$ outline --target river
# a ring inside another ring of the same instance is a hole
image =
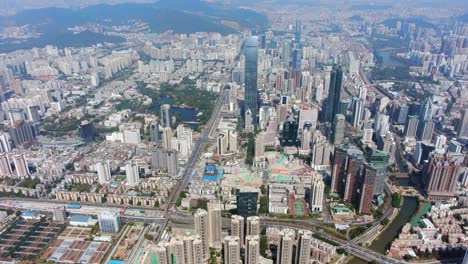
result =
[[[398,235],[402,227],[411,220],[412,216],[416,213],[418,209],[418,205],[417,198],[413,197],[405,197],[403,204],[398,214],[395,218],[390,224],[379,236],[376,240],[374,240],[369,249],[373,250],[384,255],[387,248],[390,244]]]

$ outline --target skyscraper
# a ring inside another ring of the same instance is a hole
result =
[[[167,104],[163,104],[161,107],[161,112],[160,121],[163,128],[167,128],[167,127],[171,128],[172,126],[172,118],[170,113],[171,107],[171,105]]]
[[[323,211],[323,203],[324,191],[325,185],[320,175],[315,175],[312,180],[310,198],[310,208],[312,212],[319,212]]]
[[[363,214],[370,214],[371,212],[372,206],[372,202],[374,191],[377,176],[377,169],[374,167],[370,165],[366,165],[365,167],[364,174],[364,181],[361,188],[361,194],[359,206],[359,212]]]
[[[240,260],[240,248],[241,248],[240,244],[239,237],[227,236],[224,239],[224,264],[237,264],[241,263]]]
[[[222,242],[222,224],[221,209],[220,204],[209,203],[207,207],[208,207],[208,215],[209,237],[209,245],[212,247],[217,247],[215,246]]]
[[[18,178],[21,178],[28,177],[30,173],[29,169],[27,165],[27,162],[23,154],[17,154],[13,156],[13,161],[15,168],[15,173]]]
[[[420,142],[421,141],[431,142],[434,128],[435,125],[432,119],[434,107],[431,99],[427,99],[423,107],[419,116],[419,121],[418,125],[417,138]]]
[[[7,157],[6,153],[0,153],[0,176],[3,177],[11,176],[12,171],[11,168],[10,162],[8,156]]]
[[[98,214],[98,220],[101,231],[107,233],[115,233],[119,232],[120,226],[120,216],[119,212],[111,212],[105,211]]]
[[[306,230],[300,230],[298,234],[297,244],[295,257],[296,259],[295,263],[298,264],[309,264],[310,262],[310,257],[311,255],[310,250],[312,237],[312,233],[310,231]]]
[[[106,162],[99,162],[95,164],[95,169],[98,175],[98,180],[100,184],[104,184],[111,180],[111,173],[109,164]]]
[[[276,263],[279,264],[289,264],[293,263],[293,253],[295,241],[295,232],[291,230],[282,230],[280,233],[280,241],[278,245],[277,252],[277,256]]]
[[[244,217],[253,216],[257,215],[258,194],[258,190],[253,188],[243,187],[245,188],[237,189],[236,194],[237,206],[237,210],[238,214]]]
[[[445,154],[433,153],[429,158],[428,162],[425,166],[423,173],[423,182],[425,186],[426,195],[427,195],[429,199],[440,200],[447,200],[451,198],[455,195],[458,180],[463,172],[462,165],[464,158],[464,154],[452,153]]]
[[[84,120],[86,121],[82,121],[79,127],[79,132],[80,138],[87,142],[90,142],[94,140],[95,134],[95,129],[92,123],[88,121]]]
[[[195,232],[200,238],[202,242],[203,255],[203,260],[206,261],[209,259],[209,236],[208,213],[206,210],[202,209],[197,209],[197,210],[194,215]]]
[[[467,108],[463,110],[462,116],[459,123],[457,132],[457,136],[460,138],[468,138],[468,108]]]
[[[361,122],[363,114],[364,108],[364,102],[362,99],[355,97],[354,96],[352,103],[352,109],[353,113],[352,114],[352,121],[353,127],[358,128],[360,127]]]
[[[150,125],[150,138],[151,142],[158,144],[160,144],[161,140],[161,137],[159,129],[159,125],[158,123],[154,123]]]
[[[343,74],[341,66],[334,65],[332,70],[330,74],[330,80],[329,91],[326,110],[325,115],[325,121],[331,124],[333,123],[335,116],[338,112],[340,102],[342,82]]]
[[[296,44],[300,44],[301,42],[302,26],[302,21],[298,19],[296,19],[295,32],[295,42]]]
[[[244,243],[244,233],[245,227],[244,218],[241,216],[237,215],[233,215],[231,218],[231,236],[236,236],[240,238],[241,245],[245,244]]]
[[[255,139],[255,157],[260,157],[264,156],[265,152],[265,139],[266,133],[264,132],[258,133]]]
[[[168,150],[172,149],[172,145],[171,142],[173,135],[172,129],[169,127],[164,127],[162,131],[163,139],[163,145],[162,145],[164,149]]]
[[[257,88],[258,68],[258,37],[249,37],[245,43],[245,110],[250,109],[254,123],[255,125],[258,113],[258,92]]]
[[[345,116],[341,114],[337,114],[333,122],[332,133],[332,140],[333,144],[339,144],[343,143],[345,131]]]
[[[127,184],[131,186],[138,185],[140,180],[139,177],[139,170],[137,165],[132,163],[131,164],[127,164],[125,165],[126,179]]]
[[[415,138],[417,133],[418,126],[419,120],[419,116],[415,115],[409,115],[405,126],[405,132],[404,130],[405,137],[410,138]]]
[[[364,161],[364,157],[363,152],[353,145],[346,145],[335,149],[332,167],[332,182],[331,184],[332,192],[337,193],[346,200],[351,201],[355,206],[359,199],[359,195],[358,191],[359,187],[359,178],[361,174],[362,165]]]
[[[246,220],[246,234],[249,235],[260,235],[261,233],[260,218],[257,216],[248,216]]]
[[[246,237],[245,262],[243,263],[247,264],[257,264],[259,263],[260,249],[260,237],[257,235],[250,235]]]

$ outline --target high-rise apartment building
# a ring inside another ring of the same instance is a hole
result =
[[[280,233],[280,241],[278,245],[277,252],[277,256],[276,263],[279,264],[289,264],[293,263],[293,259],[295,239],[295,232],[291,230],[282,230]]]
[[[241,216],[237,215],[233,215],[231,218],[231,236],[239,237],[241,245],[243,246],[245,242],[244,236],[245,230],[245,219]]]
[[[312,233],[307,230],[303,230],[298,233],[297,246],[296,245],[295,263],[297,264],[309,264],[310,262]]]
[[[200,238],[202,242],[202,246],[203,252],[202,257],[203,255],[203,260],[206,261],[209,259],[209,219],[208,212],[205,210],[201,209],[197,209],[197,210],[194,215],[195,231],[195,232]]]
[[[224,264],[237,264],[241,263],[240,252],[241,244],[239,240],[239,237],[227,236],[224,239]]]
[[[261,233],[260,218],[257,216],[248,216],[246,220],[246,234],[249,235],[260,235]]]
[[[140,180],[139,175],[139,170],[137,165],[132,163],[130,163],[125,165],[126,179],[127,184],[131,186],[138,185]]]
[[[166,104],[162,104],[161,107],[160,121],[163,128],[171,128],[172,126],[171,106],[172,105]]]
[[[101,231],[105,233],[115,233],[119,232],[120,226],[121,225],[119,212],[111,212],[105,211],[98,214],[98,220]]]
[[[319,175],[315,175],[312,180],[311,186],[310,199],[310,210],[313,212],[319,212],[323,211],[323,205],[324,191],[325,185],[321,176]]]
[[[333,123],[332,132],[332,140],[333,144],[342,144],[344,139],[345,131],[345,116],[341,114],[337,114],[334,119]]]
[[[464,154],[452,153],[442,154],[444,153],[433,153],[429,158],[428,162],[425,166],[423,173],[423,182],[425,185],[425,191],[428,198],[435,200],[447,200],[451,198],[455,195],[458,180],[461,176],[463,172],[462,165],[464,158]]]
[[[245,259],[244,263],[247,264],[257,264],[259,263],[260,249],[260,237],[257,235],[247,235],[246,238],[245,255]]]
[[[212,203],[208,203],[208,216],[209,238],[209,243],[210,247],[215,247],[222,242],[222,223],[221,208],[221,204]]]
[[[462,113],[462,116],[459,123],[457,131],[457,137],[462,138],[468,138],[468,108],[465,108]]]
[[[95,169],[97,173],[98,177],[98,181],[100,184],[104,184],[109,182],[111,179],[111,172],[110,167],[108,162],[99,162],[95,164]]]

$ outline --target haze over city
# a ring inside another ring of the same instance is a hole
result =
[[[468,263],[468,76],[468,1],[390,0],[373,1],[247,0],[76,0],[1,0],[0,5],[0,263],[179,264],[255,264]]]

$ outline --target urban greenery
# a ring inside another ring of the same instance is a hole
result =
[[[402,201],[401,200],[401,195],[397,192],[396,192],[392,194],[392,206],[395,208],[400,208],[401,206]]]

